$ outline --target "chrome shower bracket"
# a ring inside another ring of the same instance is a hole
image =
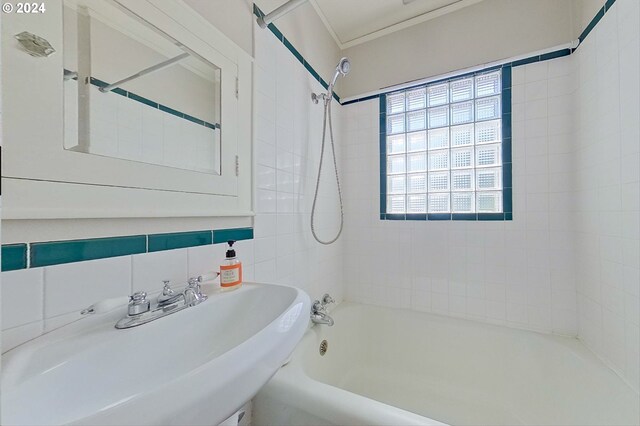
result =
[[[321,99],[324,103],[326,101],[327,97],[326,93],[316,94],[317,93],[312,93],[311,95],[311,99],[314,104],[318,104]]]

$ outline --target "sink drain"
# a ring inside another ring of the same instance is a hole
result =
[[[320,345],[319,350],[320,355],[323,356],[326,354],[328,348],[328,344],[327,340],[323,340]]]

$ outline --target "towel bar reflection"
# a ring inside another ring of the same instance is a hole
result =
[[[186,52],[155,65],[142,70],[137,73],[113,83],[100,88],[99,90],[104,93],[107,93],[125,83],[143,76],[165,68],[174,64],[190,56],[189,53]]]

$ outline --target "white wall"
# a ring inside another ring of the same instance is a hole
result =
[[[640,9],[637,0],[618,0],[575,53],[579,82],[576,103],[577,118],[575,135],[576,149],[575,153],[577,190],[575,219],[577,232],[576,249],[580,338],[637,389],[639,385],[640,343],[640,153],[640,131],[638,121],[640,114]]]
[[[594,17],[599,10],[603,7],[604,3],[602,0],[573,0],[573,29],[574,39],[577,39]]]
[[[571,180],[567,176],[571,166],[570,143],[573,70],[571,57],[513,68],[513,221],[498,222],[436,221],[380,221],[379,216],[379,178],[378,99],[345,106],[347,117],[345,125],[345,195],[347,207],[345,269],[348,299],[353,301],[420,310],[522,328],[572,335],[576,335],[576,296],[573,269],[573,240],[569,225]]]
[[[253,36],[252,32],[253,2],[249,0],[185,0],[186,4],[196,11],[223,33],[237,45],[250,55],[253,55]]]
[[[399,83],[432,76],[567,43],[573,39],[572,28],[572,5],[570,1],[545,0],[525,1],[499,0],[485,0],[476,4],[437,18],[347,49],[342,53],[352,59],[352,71],[339,88],[339,95],[344,98],[361,94]]]

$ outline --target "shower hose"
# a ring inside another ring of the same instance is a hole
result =
[[[338,173],[333,131],[331,117],[331,104],[332,96],[331,94],[324,99],[324,113],[322,137],[321,152],[319,163],[317,178],[311,213],[311,229],[314,239],[321,244],[328,245],[334,243],[339,237],[343,229],[344,221],[344,213],[342,196],[339,176]],[[331,144],[331,149],[332,153],[340,207],[340,224],[339,229],[335,237],[329,240],[323,240],[318,237],[315,227],[315,213],[317,202],[324,156],[327,122],[328,120],[329,133]]]

